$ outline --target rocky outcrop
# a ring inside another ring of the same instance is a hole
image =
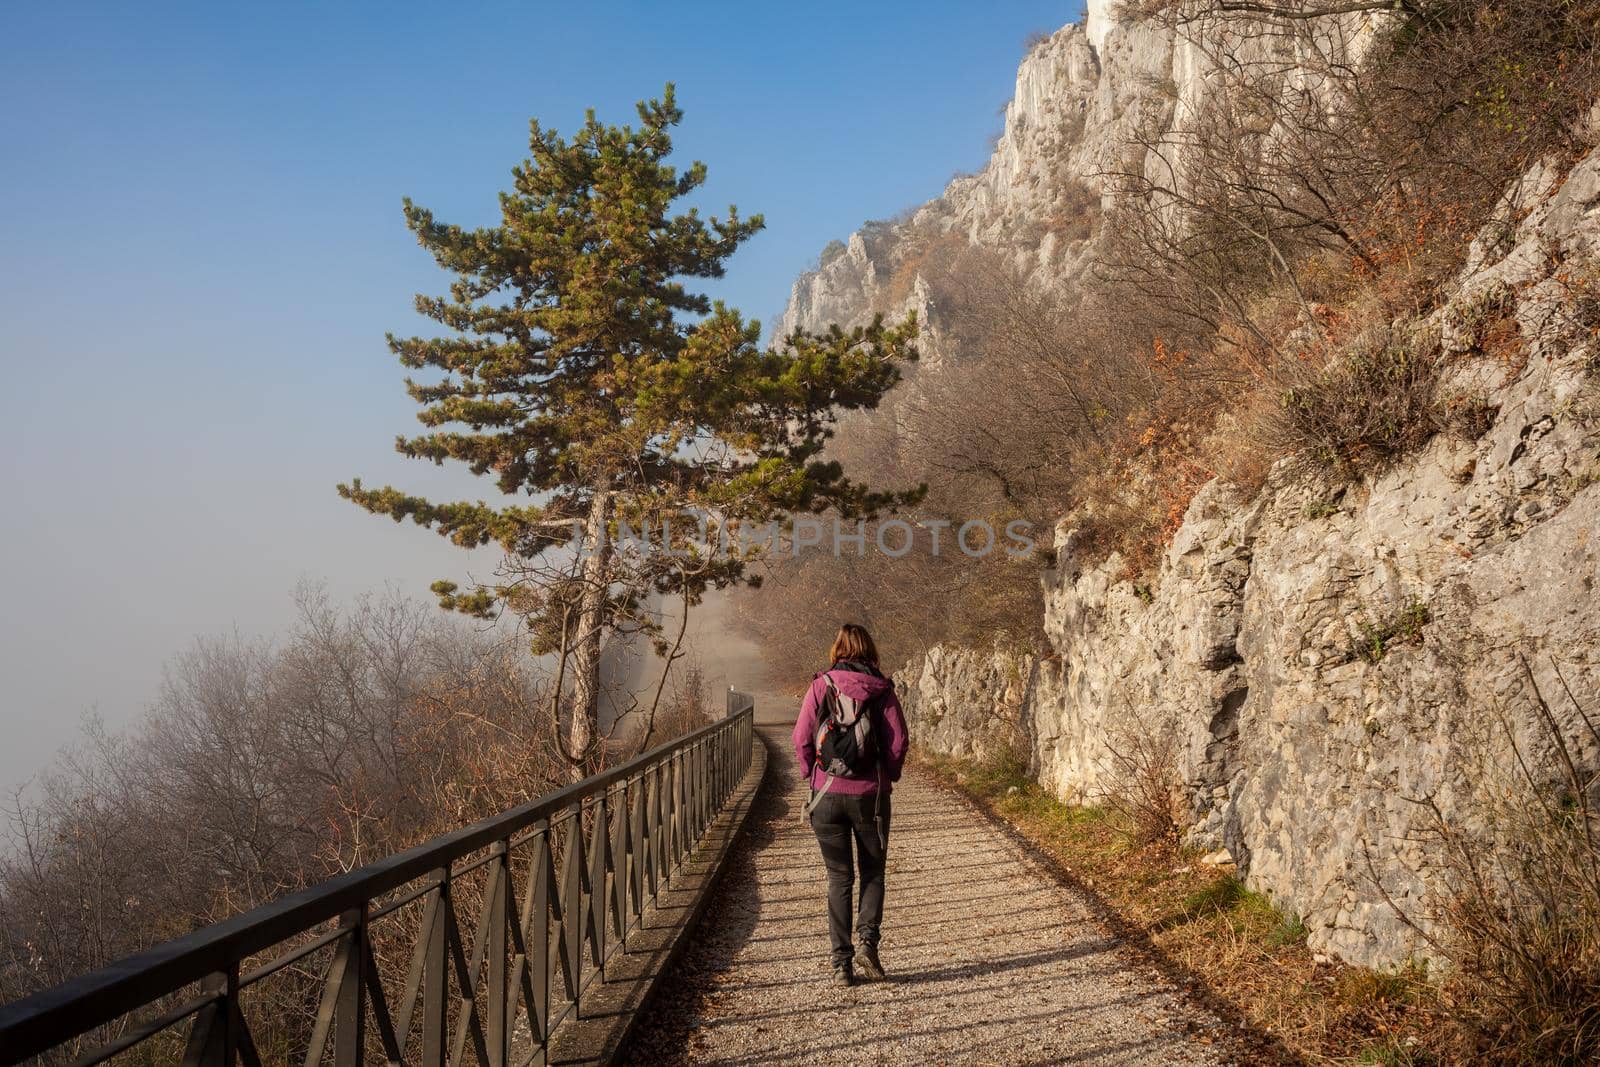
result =
[[[918,277],[929,266],[928,242],[952,237],[1005,256],[1033,283],[1068,293],[1090,264],[1092,249],[1087,222],[1108,194],[1107,174],[1126,168],[1182,184],[1182,163],[1157,151],[1129,147],[1191,124],[1210,94],[1221,91],[1217,58],[1209,50],[1163,26],[1118,20],[1112,0],[1093,0],[1085,24],[1070,24],[1034,46],[1019,65],[1015,86],[993,154],[981,172],[954,177],[942,195],[898,221],[869,223],[797,280],[775,334],[861,324],[878,313],[896,317],[915,309],[935,336],[922,338],[924,353],[939,359],[939,309]],[[1371,38],[1375,16],[1357,15],[1333,25],[1336,47],[1355,57]],[[1248,40],[1248,24],[1234,30]],[[1285,93],[1300,88],[1286,81]]]
[[[920,749],[957,757],[981,759],[1009,756],[1027,759],[1029,731],[1023,713],[1043,704],[1054,704],[1056,664],[1022,653],[937,646],[896,676],[897,689],[906,708],[915,710],[906,717],[912,744]]]
[[[1061,528],[1045,591],[1046,656],[938,647],[901,674],[914,742],[934,751],[979,757],[1019,749],[1042,784],[1068,800],[1092,801],[1107,788],[1112,748],[1143,732],[1176,731],[1175,770],[1186,798],[1189,843],[1229,852],[1248,884],[1306,923],[1313,947],[1353,962],[1384,965],[1426,951],[1409,922],[1427,924],[1430,892],[1438,885],[1427,825],[1434,808],[1467,834],[1479,827],[1482,797],[1515,762],[1510,737],[1535,764],[1547,742],[1530,709],[1535,684],[1570,728],[1580,707],[1600,709],[1600,407],[1595,382],[1600,273],[1600,160],[1591,155],[1573,167],[1538,167],[1507,195],[1503,221],[1476,243],[1453,300],[1426,325],[1452,359],[1445,393],[1479,398],[1488,427],[1478,438],[1439,437],[1421,454],[1360,486],[1341,486],[1284,462],[1248,500],[1215,482],[1196,495],[1154,578],[1126,581],[1122,560],[1088,560],[1073,529]],[[1002,137],[989,164],[901,222],[869,225],[797,282],[784,326],[813,328],[916,308],[928,325],[920,374],[935,373],[943,354],[938,302],[920,272],[929,236],[951,236],[1007,255],[1040,285],[1071,288],[1093,251],[1064,215],[1103,195],[1098,176],[1136,130],[1180,128],[1212,88],[1206,51],[1155,26],[1118,24],[1107,1],[1094,0],[1086,27],[1067,26],[1024,59]],[[1509,364],[1476,353],[1483,322],[1511,310],[1528,358]],[[1370,37],[1371,24],[1352,20],[1340,30],[1352,54]],[[1576,756],[1600,766],[1591,735]]]
[[[1118,120],[1102,115],[1090,120],[1097,108],[1126,109],[1126,102],[1100,96],[1100,66],[1082,26],[1071,25],[1036,45],[1020,65],[1013,99],[1006,109],[1004,127],[989,164],[977,174],[955,177],[941,196],[900,221],[869,223],[847,239],[844,250],[824,257],[818,268],[798,278],[776,334],[781,337],[798,328],[820,330],[834,323],[856,326],[877,313],[897,316],[914,309],[937,331],[939,316],[917,278],[924,243],[940,235],[952,235],[1015,258],[1023,268],[1062,283],[1083,266],[1086,243],[1081,232],[1073,240],[1067,237],[1072,216],[1097,199],[1098,154],[1111,142]],[[1090,128],[1102,134],[1091,140],[1083,136]]]
[[[1190,803],[1190,843],[1229,851],[1249,885],[1307,923],[1312,946],[1356,963],[1385,964],[1425,952],[1409,922],[1427,923],[1438,841],[1430,839],[1430,803],[1467,835],[1480,829],[1482,799],[1517,758],[1510,737],[1534,765],[1549,742],[1533,714],[1532,686],[1545,693],[1582,761],[1600,766],[1600,751],[1577,717],[1600,704],[1600,394],[1595,385],[1597,314],[1573,281],[1600,260],[1600,156],[1590,155],[1559,182],[1553,172],[1531,174],[1519,198],[1535,205],[1495,255],[1479,254],[1433,324],[1460,353],[1454,379],[1480,387],[1496,417],[1477,441],[1438,438],[1424,453],[1365,485],[1343,489],[1282,463],[1259,495],[1244,501],[1216,482],[1199,492],[1150,584],[1121,581],[1122,561],[1085,562],[1072,529],[1061,529],[1047,590],[1046,629],[1060,659],[1059,678],[1029,662],[936,650],[918,669],[908,704],[918,739],[947,751],[979,752],[1010,737],[973,738],[989,717],[955,707],[964,698],[984,707],[993,679],[1021,671],[1031,680],[1017,715],[1036,776],[1064,798],[1092,801],[1104,785],[1108,740],[1159,720],[1176,722],[1182,741],[1177,769]],[[1528,359],[1511,367],[1467,354],[1464,332],[1485,301],[1509,293]],[[936,706],[939,727],[918,722]]]

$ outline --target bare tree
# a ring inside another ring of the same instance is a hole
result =
[[[519,640],[392,596],[366,599],[342,612],[313,590],[300,593],[300,624],[277,645],[231,637],[201,641],[172,664],[159,697],[143,722],[122,736],[91,724],[79,745],[11,806],[11,847],[0,859],[0,997],[8,1000],[114,961],[148,945],[277,897],[536,796],[566,778],[565,764],[553,750],[554,721],[545,680]],[[291,983],[279,993],[283,1017],[295,1017],[303,989]]]

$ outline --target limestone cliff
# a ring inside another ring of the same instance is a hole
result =
[[[1122,560],[1084,560],[1073,529],[1058,529],[1055,565],[1045,583],[1049,656],[1016,658],[989,650],[938,648],[900,674],[915,743],[952,754],[979,755],[1015,743],[1041,782],[1066,799],[1094,799],[1116,739],[1170,720],[1178,728],[1192,844],[1228,850],[1248,884],[1306,922],[1313,947],[1361,964],[1393,963],[1421,950],[1401,915],[1424,920],[1432,861],[1424,830],[1428,803],[1470,828],[1479,794],[1513,755],[1497,724],[1507,723],[1530,754],[1543,743],[1530,712],[1531,677],[1570,726],[1580,707],[1600,710],[1600,409],[1594,385],[1600,315],[1572,281],[1600,264],[1600,155],[1538,170],[1508,195],[1508,224],[1478,242],[1449,302],[1430,323],[1457,358],[1452,374],[1484,397],[1493,419],[1476,441],[1439,438],[1421,454],[1363,485],[1341,489],[1281,462],[1262,491],[1247,500],[1215,482],[1196,495],[1154,578],[1146,585],[1122,580]],[[901,224],[870,226],[796,286],[784,325],[814,327],[911,305],[930,317],[937,349],[938,309],[915,283],[902,294],[911,232],[951,232],[1006,253],[1046,285],[1066,285],[1088,264],[1092,242],[1067,237],[1051,222],[1082,186],[1094,189],[1100,165],[1139,123],[1176,124],[1205,85],[1203,56],[1155,28],[1116,24],[1096,2],[1086,27],[1066,27],[1026,56],[994,159]],[[1470,355],[1469,336],[1487,306],[1511,307],[1529,358],[1512,367]],[[1352,49],[1368,28],[1351,24]],[[1577,756],[1600,764],[1592,743]]]
[[[796,281],[776,333],[862,323],[878,312],[919,311],[934,328],[933,354],[937,360],[939,309],[929,304],[926,287],[915,284],[920,250],[930,234],[950,234],[1009,257],[1034,282],[1066,291],[1089,264],[1093,246],[1077,219],[1106,195],[1106,173],[1130,162],[1149,175],[1181,164],[1153,150],[1129,147],[1140,137],[1181,128],[1195,118],[1208,94],[1217,91],[1211,54],[1165,27],[1114,19],[1111,0],[1091,0],[1085,24],[1071,24],[1036,44],[1020,63],[1013,94],[991,159],[979,173],[954,177],[942,195],[897,222],[870,222]],[[1371,18],[1357,15],[1333,27],[1340,49],[1357,55],[1371,35]]]
[[[1251,885],[1306,921],[1313,946],[1359,963],[1397,962],[1418,948],[1396,910],[1422,917],[1430,864],[1424,800],[1470,828],[1477,793],[1514,754],[1494,727],[1504,714],[1531,753],[1545,743],[1529,716],[1531,691],[1523,663],[1578,740],[1577,707],[1600,708],[1600,408],[1595,407],[1593,312],[1573,300],[1567,274],[1600,253],[1600,155],[1590,155],[1559,184],[1536,174],[1540,204],[1517,228],[1508,252],[1471,269],[1439,324],[1449,338],[1489,294],[1518,290],[1517,323],[1531,350],[1525,367],[1489,368],[1494,425],[1474,444],[1439,439],[1424,453],[1363,487],[1334,492],[1282,464],[1259,496],[1242,501],[1217,482],[1200,491],[1149,587],[1118,580],[1120,559],[1085,564],[1071,529],[1058,530],[1056,566],[1047,580],[1047,628],[1058,658],[1039,663],[991,653],[938,649],[903,675],[916,741],[940,750],[975,754],[1004,742],[1012,728],[985,711],[1000,693],[1039,780],[1065,798],[1094,800],[1114,737],[1170,715],[1181,727],[1194,844],[1228,850]],[[1579,758],[1600,762],[1591,738]]]

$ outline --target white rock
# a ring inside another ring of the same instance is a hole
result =
[[[1424,921],[1426,809],[1413,801],[1430,795],[1467,832],[1477,827],[1477,793],[1514,762],[1488,729],[1498,705],[1519,716],[1526,708],[1520,656],[1527,653],[1548,694],[1561,691],[1548,665],[1554,660],[1591,713],[1600,701],[1600,484],[1580,489],[1600,447],[1593,418],[1573,417],[1572,407],[1594,391],[1587,338],[1570,328],[1572,290],[1554,275],[1600,250],[1600,156],[1587,155],[1567,174],[1539,165],[1508,191],[1500,207],[1516,224],[1510,243],[1483,235],[1437,322],[1461,362],[1454,372],[1500,412],[1479,442],[1435,441],[1426,451],[1343,498],[1338,515],[1308,521],[1306,508],[1324,495],[1280,462],[1259,494],[1246,501],[1215,482],[1198,492],[1144,599],[1118,580],[1123,562],[1085,560],[1069,524],[1058,526],[1043,625],[1055,655],[1044,659],[971,649],[935,649],[900,675],[915,745],[955,755],[984,757],[1022,744],[1039,783],[1067,802],[1095,801],[1108,788],[1112,738],[1175,721],[1187,809],[1186,844],[1234,859],[1247,884],[1305,922],[1316,952],[1368,965],[1427,955],[1406,921]],[[1016,93],[991,160],[979,174],[957,178],[907,223],[864,225],[841,253],[797,281],[780,329],[855,323],[916,309],[924,322],[922,373],[937,373],[946,337],[929,288],[906,270],[919,239],[958,234],[1020,262],[1040,284],[1069,287],[1089,266],[1087,242],[1041,237],[1074,181],[1102,194],[1097,176],[1137,123],[1181,127],[1209,91],[1205,53],[1155,26],[1113,22],[1111,0],[1092,0],[1087,27],[1067,26],[1031,51],[1018,70]],[[1460,314],[1494,290],[1518,293],[1517,319],[1534,357],[1509,381],[1503,366],[1473,366]],[[1351,654],[1363,623],[1387,627],[1411,604],[1425,605],[1430,621],[1414,634],[1392,631],[1377,662]],[[1373,26],[1355,20],[1346,45],[1359,53]],[[1368,875],[1369,856],[1386,893]]]

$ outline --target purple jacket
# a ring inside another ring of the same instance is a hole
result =
[[[900,777],[907,748],[908,735],[902,711],[890,679],[858,669],[856,664],[839,664],[827,672],[841,693],[860,701],[885,693],[874,710],[873,727],[877,734],[884,792],[888,792]],[[802,773],[811,772],[811,788],[820,789],[828,777],[816,765],[816,741],[828,681],[819,673],[814,679],[805,697],[791,738]],[[834,778],[828,792],[845,795],[865,795],[875,793],[879,787],[879,779],[842,777]]]

